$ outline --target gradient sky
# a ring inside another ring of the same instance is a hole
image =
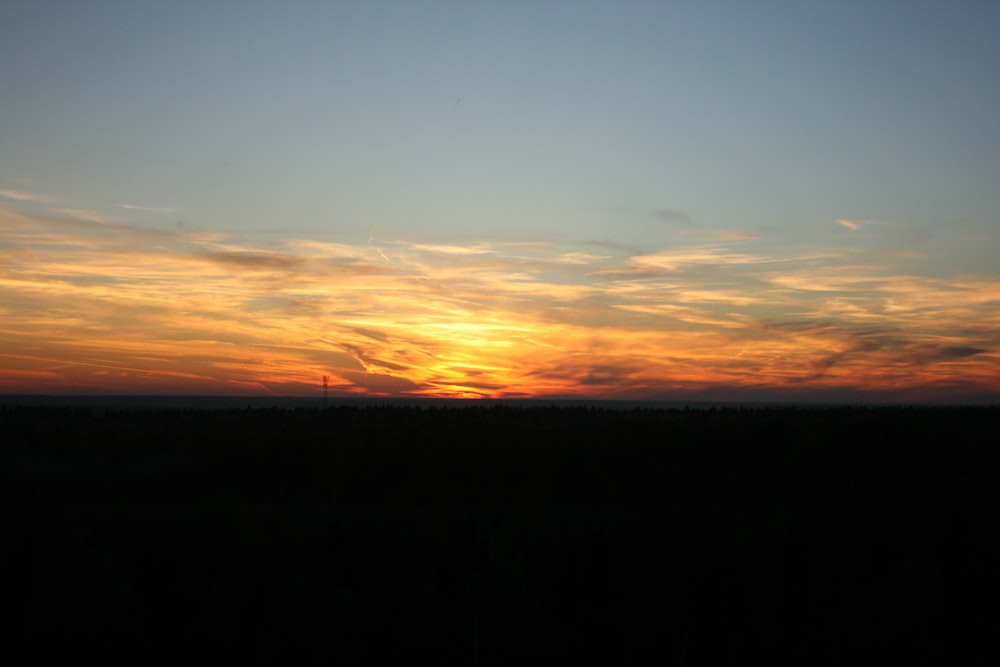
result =
[[[0,393],[318,394],[325,374],[334,394],[685,399],[1000,402],[1000,3],[948,1],[632,2],[183,2],[14,0],[0,7]]]

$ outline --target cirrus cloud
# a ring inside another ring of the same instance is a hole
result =
[[[295,238],[265,241],[233,234],[166,232],[135,225],[72,218],[46,218],[0,209],[0,344],[5,360],[0,383],[7,391],[144,391],[152,393],[310,393],[324,374],[334,392],[375,395],[665,397],[803,394],[893,396],[945,397],[958,386],[963,397],[996,395],[1000,332],[1000,278],[979,274],[942,276],[892,270],[891,265],[857,264],[855,248],[782,247],[758,238],[720,235],[710,246],[678,231],[667,248],[638,254],[617,247],[597,256],[587,240],[428,242],[418,238],[389,241]]]

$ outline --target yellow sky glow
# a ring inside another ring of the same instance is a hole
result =
[[[938,400],[953,395],[987,397],[1000,391],[996,345],[1000,337],[1000,276],[892,272],[850,245],[822,248],[778,248],[755,236],[718,233],[710,244],[681,233],[644,252],[582,242],[438,242],[370,237],[329,241],[304,238],[270,242],[94,221],[85,216],[46,218],[0,209],[0,391],[7,393],[143,393],[316,395],[326,374],[333,394],[481,397],[565,396],[619,398],[749,397],[756,391],[793,398],[813,393],[880,392],[897,399]],[[854,227],[835,220],[849,244],[859,238]]]

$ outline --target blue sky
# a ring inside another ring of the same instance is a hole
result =
[[[171,233],[171,243],[224,242],[228,252],[278,252],[308,240],[367,248],[438,249],[436,265],[518,244],[543,244],[550,256],[603,257],[633,271],[651,256],[687,288],[731,289],[760,279],[750,273],[728,276],[735,265],[751,272],[751,257],[826,275],[847,272],[993,285],[999,255],[1000,93],[1000,4],[983,2],[98,2],[9,2],[0,11],[0,205],[19,221],[60,221]],[[547,283],[607,289],[607,265],[585,273],[544,272]],[[796,319],[814,310],[776,298],[758,317]],[[990,328],[962,344],[993,365],[996,332]],[[620,312],[599,310],[601,326],[618,326]],[[698,269],[684,272],[662,258],[683,256]],[[32,241],[9,234],[4,248],[27,248]]]

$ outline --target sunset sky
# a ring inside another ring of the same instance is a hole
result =
[[[1000,3],[990,1],[726,2],[662,1],[144,2],[16,0],[0,6],[0,394],[319,395],[326,374],[332,395],[748,400],[1000,403]]]

